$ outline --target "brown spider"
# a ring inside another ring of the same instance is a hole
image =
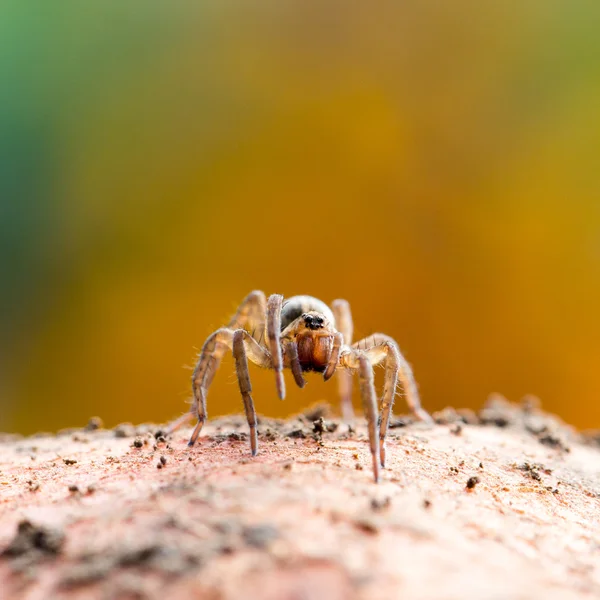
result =
[[[431,422],[429,414],[421,408],[418,392],[411,368],[402,355],[396,342],[386,335],[378,333],[352,344],[353,326],[349,303],[344,300],[335,300],[330,308],[320,300],[309,296],[295,296],[286,300],[280,295],[271,295],[268,300],[262,291],[253,291],[245,298],[227,327],[219,329],[209,336],[204,344],[192,377],[194,398],[190,414],[185,415],[173,423],[169,430],[173,431],[192,416],[197,416],[198,422],[190,438],[189,446],[193,446],[199,436],[206,418],[206,397],[208,389],[226,351],[231,350],[235,359],[237,376],[250,431],[251,453],[256,456],[258,447],[257,423],[248,368],[248,358],[260,367],[274,369],[278,396],[283,399],[286,394],[282,368],[290,368],[297,385],[301,388],[305,385],[304,372],[313,371],[322,373],[326,381],[338,370],[339,388],[344,416],[348,421],[353,416],[351,398],[353,373],[358,373],[363,406],[367,421],[375,482],[379,480],[379,468],[385,466],[385,440],[398,380],[402,383],[410,410],[421,420]],[[381,363],[385,365],[385,381],[381,404],[381,417],[379,425],[379,444],[377,444],[377,404],[372,367]]]

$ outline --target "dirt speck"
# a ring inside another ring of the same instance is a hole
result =
[[[462,434],[463,428],[461,424],[459,423],[458,423],[450,429],[450,432],[454,435],[459,436]]]
[[[476,487],[479,482],[480,484],[480,478],[477,476],[471,476],[467,481],[466,486],[467,490],[472,490]]]
[[[545,467],[542,464],[525,462],[515,467],[519,470],[522,471],[525,476],[533,480],[538,481],[542,481],[541,473],[548,475],[552,474],[552,470]]]
[[[278,530],[275,526],[268,524],[261,524],[257,525],[245,526],[242,532],[242,537],[247,545],[257,548],[263,548],[267,546],[276,539],[280,537],[280,534]]]
[[[1,555],[11,557],[17,557],[29,554],[37,556],[44,555],[55,555],[61,552],[65,540],[65,536],[61,531],[40,525],[36,525],[28,520],[23,520],[19,522],[16,534],[8,546],[3,551]]]
[[[389,508],[391,504],[391,497],[387,496],[383,498],[375,498],[371,499],[370,505],[372,510],[376,512],[380,512],[385,510]]]
[[[116,438],[123,438],[134,437],[136,434],[136,428],[130,423],[121,423],[115,427],[113,431]]]
[[[102,419],[97,416],[95,416],[90,418],[87,424],[84,428],[85,431],[89,431],[89,432],[98,430],[99,429],[103,428],[104,424]]]

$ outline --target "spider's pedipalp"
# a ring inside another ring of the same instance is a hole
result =
[[[331,352],[327,367],[324,373],[324,380],[327,381],[332,377],[336,370],[338,363],[340,352],[341,347],[343,343],[343,338],[342,334],[338,332],[333,337],[333,343]]]
[[[287,358],[295,380],[296,384],[301,388],[305,387],[306,382],[303,376],[302,368],[299,361],[298,350],[297,345],[295,341],[288,341],[285,346]]]

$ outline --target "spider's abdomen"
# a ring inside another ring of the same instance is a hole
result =
[[[324,372],[327,366],[331,352],[333,343],[333,337],[328,335],[318,335],[304,334],[297,337],[298,358],[303,371],[309,371]]]

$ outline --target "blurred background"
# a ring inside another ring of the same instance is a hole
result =
[[[0,16],[0,430],[28,433],[85,424],[91,415],[100,414],[109,426],[122,421],[164,421],[185,411],[191,366],[207,334],[225,322],[248,291],[312,294],[328,302],[340,296],[352,302],[357,338],[380,330],[395,337],[414,368],[426,408],[480,406],[491,391],[518,401],[526,392],[540,396],[545,407],[580,427],[600,427],[600,4],[595,0],[511,2],[389,2],[376,5],[355,2],[183,2],[105,0],[59,4],[3,2]],[[337,401],[335,385],[313,377],[301,392],[288,380],[288,399],[276,400],[272,373],[252,369],[257,411],[273,416],[286,416],[317,400]],[[242,410],[231,359],[227,359],[208,396],[209,416]],[[400,398],[395,412],[406,411]]]

